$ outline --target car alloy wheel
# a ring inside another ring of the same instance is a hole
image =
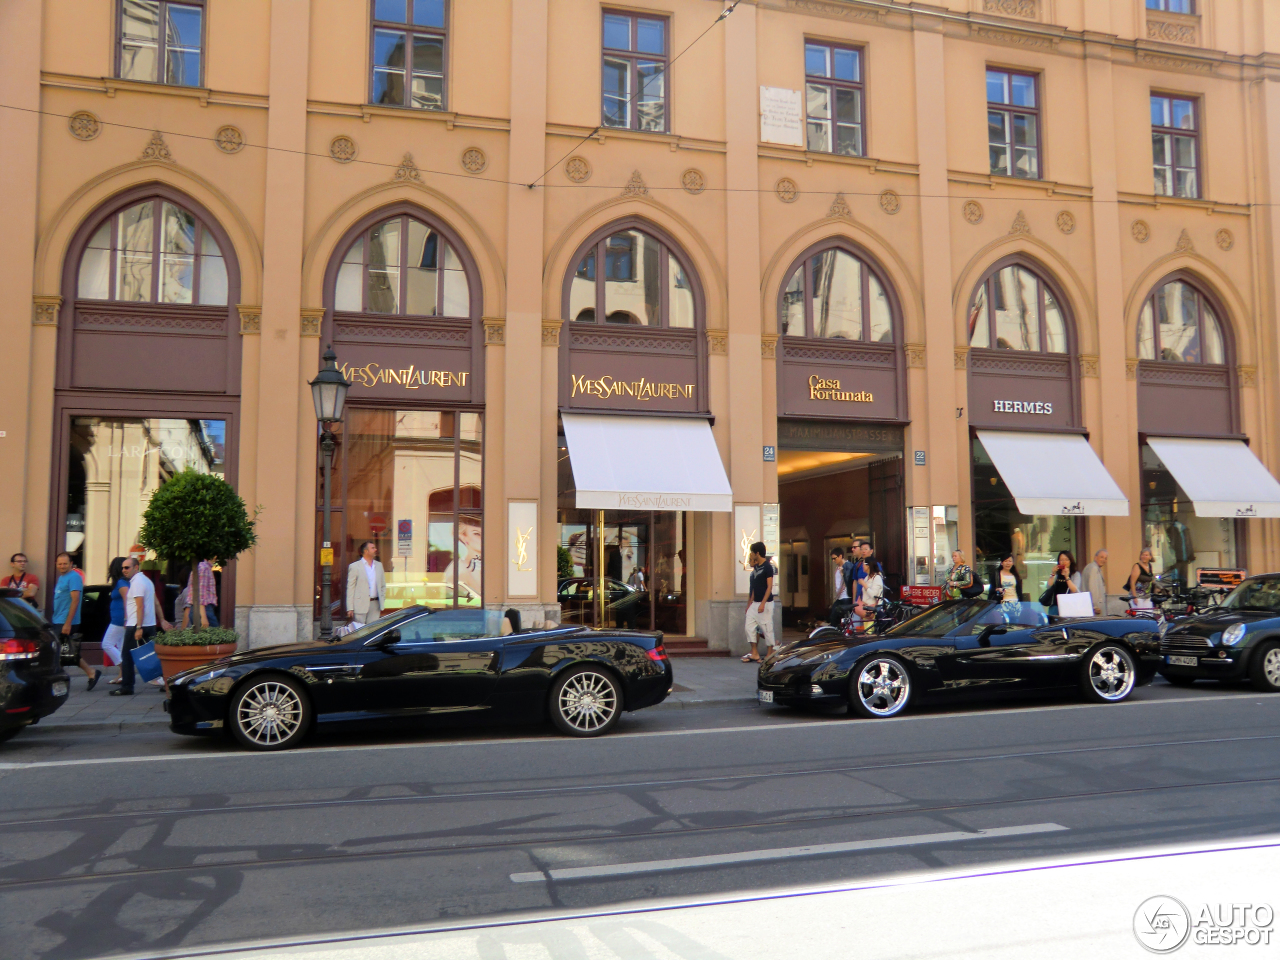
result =
[[[554,685],[552,693],[552,717],[557,727],[563,732],[575,736],[587,737],[602,735],[615,725],[621,713],[621,691],[615,679],[603,670],[584,667],[569,673]]]
[[[904,664],[892,657],[881,657],[870,660],[862,666],[853,684],[851,705],[855,713],[867,718],[884,718],[893,716],[902,711],[908,703],[911,692],[910,678]]]
[[[1136,669],[1132,658],[1128,652],[1116,645],[1105,645],[1096,650],[1085,664],[1084,692],[1097,702],[1119,702],[1128,697],[1134,688],[1136,680]]]
[[[294,746],[305,734],[310,718],[310,708],[305,693],[291,680],[281,677],[270,677],[251,682],[240,690],[234,698],[231,710],[232,730],[237,739],[246,746],[261,750],[278,750]]]
[[[1270,642],[1261,646],[1257,651],[1255,664],[1251,673],[1251,679],[1255,688],[1264,692],[1280,692],[1280,644]]]

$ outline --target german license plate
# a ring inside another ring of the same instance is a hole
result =
[[[1198,661],[1196,657],[1184,656],[1167,656],[1167,663],[1171,665],[1188,666],[1194,667],[1198,665]]]
[[[52,684],[52,695],[55,697],[62,697],[68,694],[68,683],[60,681]]]
[[[758,690],[758,701],[762,703],[774,703],[774,695],[772,691],[764,690]]]

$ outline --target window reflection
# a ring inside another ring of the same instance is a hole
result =
[[[968,318],[970,347],[1067,354],[1070,350],[1065,318],[1060,306],[1045,284],[1035,273],[1019,265],[1009,265],[990,276],[975,290]]]
[[[1143,306],[1138,325],[1138,359],[1173,362],[1222,364],[1226,362],[1222,331],[1216,315],[1203,296],[1187,283],[1175,280],[1159,286]]]
[[[827,250],[811,258],[814,288],[813,307],[814,335],[819,338],[862,339],[861,264],[843,250]]]
[[[690,329],[696,326],[697,319],[692,278],[677,258],[657,238],[637,229],[629,229],[612,234],[592,245],[578,262],[568,282],[567,315],[571,321],[595,322],[601,315],[607,323]],[[603,264],[601,283],[597,282],[597,264]]]
[[[468,318],[471,312],[470,287],[461,257],[441,233],[413,217],[401,216],[382,221],[353,242],[338,269],[334,291],[334,309],[345,312]]]

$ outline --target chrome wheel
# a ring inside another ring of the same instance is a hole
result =
[[[616,720],[620,712],[620,691],[612,678],[599,671],[587,669],[569,675],[558,686],[555,692],[553,717],[564,732],[580,736],[592,736],[605,732]]]
[[[855,711],[866,717],[890,717],[901,711],[906,705],[910,696],[910,679],[903,664],[892,658],[879,658],[871,661],[863,666],[853,687]]]
[[[1116,702],[1124,699],[1131,693],[1136,681],[1135,667],[1129,655],[1118,647],[1106,646],[1095,652],[1089,662],[1087,669],[1089,685],[1096,698],[1106,702]]]
[[[1263,660],[1263,673],[1269,683],[1274,687],[1280,687],[1280,647],[1273,647],[1265,653]]]
[[[305,709],[301,695],[288,683],[273,680],[260,682],[249,687],[241,695],[236,706],[235,717],[237,730],[250,745],[267,748],[284,746],[302,732]]]

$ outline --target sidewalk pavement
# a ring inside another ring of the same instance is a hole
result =
[[[56,728],[63,731],[118,731],[156,729],[169,723],[163,708],[164,688],[139,682],[133,697],[111,697],[109,692],[119,688],[107,682],[120,674],[118,668],[108,668],[94,690],[86,691],[87,680],[78,669],[70,668],[71,692],[64,706],[38,723],[41,729]],[[676,686],[666,702],[657,708],[683,708],[733,700],[755,699],[756,665],[743,663],[737,658],[676,658],[672,660]]]

